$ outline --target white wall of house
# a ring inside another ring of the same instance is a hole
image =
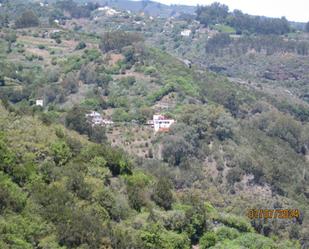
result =
[[[36,106],[40,106],[43,107],[44,103],[43,104],[43,99],[40,99],[36,100]]]
[[[168,119],[166,118],[162,115],[154,115],[153,118],[154,128],[155,132],[157,132],[161,130],[165,130],[170,128],[171,125],[175,123],[175,120],[173,119]]]
[[[186,29],[186,30],[181,31],[181,35],[187,37],[189,37],[190,36],[192,31],[190,29]]]

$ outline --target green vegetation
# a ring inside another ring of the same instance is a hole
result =
[[[216,2],[208,6],[202,6],[197,9],[197,19],[203,24],[207,26],[211,25],[220,24],[226,24],[234,28],[238,34],[246,32],[269,35],[270,34],[276,34],[280,35],[285,34],[290,32],[291,28],[286,18],[266,18],[258,16],[251,16],[247,14],[243,14],[240,10],[234,10],[233,12],[229,12],[228,6]]]
[[[15,24],[16,28],[25,28],[37,26],[39,25],[39,20],[38,18],[33,11],[29,10],[24,12],[23,12],[20,17],[16,20]]]
[[[235,11],[231,13],[226,6],[217,3],[198,8],[197,17],[186,14],[167,19],[121,11],[120,1],[110,3],[117,11],[112,14],[97,9],[100,5],[69,0],[42,2],[3,1],[0,10],[0,98],[0,248],[79,248],[141,248],[191,249],[193,245],[203,248],[306,248],[308,229],[308,202],[309,94],[308,34],[302,30],[294,32],[297,27],[304,29],[304,25],[289,23],[284,19],[254,17]],[[300,209],[300,217],[292,219],[248,219],[245,212],[250,208],[285,209]],[[153,128],[148,122],[156,112],[176,121],[167,132],[154,133]],[[87,116],[93,110],[103,117],[100,125]],[[153,3],[133,3],[143,6],[143,12],[152,12]],[[36,106],[36,101],[43,99],[43,106]],[[162,4],[160,13],[167,11]],[[189,32],[190,36],[183,36],[183,31]]]
[[[135,33],[131,33],[120,31],[116,31],[112,32],[108,32],[103,35],[101,45],[100,43],[100,48],[103,52],[107,52],[113,50],[120,50],[124,47],[140,41],[142,41],[142,37],[139,34]]]

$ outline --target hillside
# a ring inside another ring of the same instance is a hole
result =
[[[120,150],[109,146],[90,143],[85,138],[58,125],[46,126],[38,119],[9,112],[0,105],[0,125],[2,130],[0,139],[1,161],[0,185],[1,211],[0,228],[1,232],[0,243],[2,248],[125,248],[129,246],[133,248],[189,248],[190,244],[195,242],[205,230],[205,234],[200,243],[216,243],[219,247],[231,242],[234,246],[249,245],[252,241],[275,248],[298,248],[297,243],[282,241],[278,242],[255,233],[249,222],[242,218],[218,212],[199,192],[173,191],[168,178],[164,177],[158,178],[150,173],[136,168],[137,163]],[[217,242],[208,242],[210,237]]]
[[[223,18],[220,24],[206,24],[199,16],[157,17],[128,11],[94,4],[69,1],[48,2],[43,4],[32,2],[26,7],[15,0],[8,5],[4,0],[0,15],[0,93],[2,103],[0,110],[0,201],[0,248],[168,248],[307,248],[309,227],[308,214],[309,194],[308,181],[309,111],[305,93],[307,89],[306,52],[308,34],[288,28],[290,32],[283,34],[261,34],[252,30],[263,26],[263,19],[255,18],[250,30],[237,30]],[[298,209],[301,215],[287,219],[249,219],[246,214],[252,209]],[[166,132],[157,132],[148,124],[155,113],[176,121]],[[87,115],[95,111],[110,125],[93,125]],[[277,20],[267,19],[268,23],[278,24]],[[43,102],[43,106],[36,105],[38,100]],[[4,10],[11,14],[5,18]],[[162,6],[167,13],[170,7]]]

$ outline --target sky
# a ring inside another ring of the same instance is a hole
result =
[[[309,0],[217,0],[218,2],[223,3],[229,6],[230,10],[239,9],[246,13],[254,15],[261,15],[271,17],[280,17],[285,16],[289,21],[309,22]],[[163,3],[168,4],[174,4],[195,5],[199,4],[202,5],[206,5],[210,4],[216,0],[154,0],[154,1]]]

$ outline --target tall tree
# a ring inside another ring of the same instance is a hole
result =
[[[15,24],[16,28],[21,28],[34,27],[39,25],[39,19],[35,13],[31,10],[26,10],[28,11],[23,12],[21,16],[16,20]]]

